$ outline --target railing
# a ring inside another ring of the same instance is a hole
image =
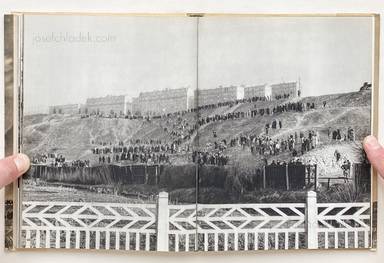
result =
[[[170,205],[168,201],[168,193],[163,192],[159,194],[157,204],[117,204],[95,203],[41,202],[23,202],[23,220],[21,230],[21,247],[26,248],[72,248],[128,250],[187,251],[268,250],[274,249],[327,248],[368,248],[370,244],[370,203],[317,203],[316,192],[307,192],[307,203],[257,204],[224,204]]]
[[[304,204],[237,204],[233,205],[199,205],[198,226],[199,239],[198,245],[200,250],[208,251],[229,250],[239,250],[278,249],[299,248],[299,236],[305,233],[304,219],[305,208]]]
[[[24,202],[23,221],[21,229],[22,233],[22,247],[29,248],[67,248],[106,249],[143,250],[150,250],[152,244],[152,251],[156,246],[155,242],[151,242],[156,236],[156,204],[130,204],[80,203],[56,202]]]
[[[313,245],[322,248],[368,248],[370,245],[370,203],[343,203],[325,204],[317,204],[317,206],[319,211],[317,215],[317,226],[318,243]]]

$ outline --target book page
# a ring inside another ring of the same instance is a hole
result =
[[[196,87],[197,22],[195,18],[185,16],[109,15],[24,15],[24,103],[22,119],[22,150],[32,159],[32,168],[22,180],[20,248],[48,248],[153,251],[194,250],[196,233],[195,218],[196,183],[196,167],[191,161],[190,137],[195,131],[195,112],[193,108],[193,91]]]
[[[335,16],[326,17],[312,16],[237,16],[207,15],[199,20],[198,102],[204,109],[200,112],[199,127],[199,148],[198,227],[198,250],[205,251],[353,248],[371,248],[371,171],[362,147],[362,139],[371,133],[372,115],[373,47],[374,33],[372,16],[361,17]]]

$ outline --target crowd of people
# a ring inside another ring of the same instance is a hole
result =
[[[150,113],[152,114],[135,114],[131,113],[127,114],[111,112],[106,114],[98,111],[95,111],[91,113],[86,113],[81,115],[82,118],[88,118],[92,116],[108,118],[117,118],[134,119],[138,119],[150,121],[150,120],[154,119],[175,118],[179,116],[183,117],[185,114],[192,113],[198,113],[206,110],[210,110],[222,107],[232,107],[239,104],[249,103],[253,103],[261,101],[271,101],[271,97],[261,96],[254,96],[250,98],[231,100],[210,104],[200,105],[194,108],[191,108],[187,110],[178,111],[170,113],[160,114]],[[275,100],[286,100],[290,98],[290,94],[283,94],[279,95],[275,95]],[[267,111],[269,115],[270,110],[261,109],[262,114]],[[245,113],[250,115],[250,113]]]
[[[201,105],[193,109],[191,109],[191,111],[196,112],[207,110],[210,110],[222,107],[232,107],[239,104],[250,103],[254,103],[260,101],[265,101],[270,100],[270,99],[264,96],[254,96],[254,97],[243,99],[230,100],[228,101],[211,104]],[[281,99],[280,97],[278,100]]]
[[[231,112],[224,114],[216,114],[212,116],[208,116],[200,119],[198,121],[199,126],[213,122],[230,120],[234,120],[238,119],[251,117],[251,118],[261,115],[259,116],[269,115],[267,116],[279,114],[285,112],[302,112],[311,109],[315,109],[314,103],[307,103],[305,104],[301,102],[290,102],[270,108],[269,107],[265,108],[256,109],[245,111],[239,111]],[[282,128],[282,123],[278,123]],[[275,127],[277,127],[277,123],[275,123]]]
[[[169,155],[164,153],[134,153],[130,152],[128,153],[124,153],[112,155],[100,155],[98,160],[100,165],[101,164],[107,164],[116,163],[124,161],[127,161],[135,163],[150,164],[161,164],[168,163],[170,162]]]
[[[228,164],[229,157],[221,152],[217,152],[199,151],[193,151],[192,156],[192,162],[201,165],[212,165],[223,166]]]
[[[249,148],[252,154],[267,155],[278,155],[289,151],[293,157],[302,155],[318,146],[320,137],[318,131],[311,130],[292,134],[278,138],[270,135],[272,129],[283,129],[283,118],[279,118],[279,114],[287,112],[302,112],[317,108],[314,101],[287,101],[290,97],[289,93],[274,96],[274,100],[282,100],[281,104],[268,107],[261,106],[257,102],[271,101],[269,97],[257,97],[221,102],[214,104],[203,105],[187,110],[159,115],[144,116],[126,115],[125,118],[134,119],[141,119],[158,126],[169,135],[165,140],[129,140],[124,142],[112,143],[102,142],[98,143],[92,142],[95,146],[91,149],[93,154],[98,156],[99,164],[120,162],[153,164],[170,163],[171,156],[182,152],[192,156],[192,162],[204,165],[228,165],[229,157],[225,153],[227,147],[236,147]],[[193,143],[193,137],[200,127],[210,123],[256,117],[257,116],[274,116],[265,124],[264,134],[241,135],[233,138],[220,140],[217,132],[213,131],[213,137],[212,146],[205,149],[192,147]],[[328,130],[329,140],[344,141],[355,141],[355,133],[352,128],[348,128],[347,132],[343,133],[341,129]],[[254,103],[248,110],[234,109],[225,113],[205,116],[201,113],[207,110],[207,114],[214,109],[222,107],[231,107],[244,103]],[[73,166],[88,166],[89,162],[74,161]],[[108,117],[118,118],[122,115],[112,114]],[[60,166],[63,162],[59,159],[55,163]],[[325,109],[327,101],[323,101],[322,105]],[[156,122],[157,118],[162,121]]]
[[[72,167],[76,167],[80,168],[85,167],[90,167],[90,160],[73,160],[75,161],[71,161],[69,166]],[[64,165],[65,167],[65,164]]]
[[[276,119],[271,122],[273,123],[266,123],[265,126],[265,134],[268,135],[271,128],[274,129],[281,129],[283,128],[282,121],[280,120],[276,120]]]
[[[275,95],[275,100],[285,99],[289,99],[290,95],[289,93],[287,94],[283,94]]]
[[[97,144],[99,145],[92,148],[92,152],[94,155],[98,155],[98,160],[99,164],[107,164],[124,161],[136,163],[144,163],[148,164],[150,163],[154,164],[169,163],[170,159],[169,155],[177,153],[179,149],[177,143],[166,143],[159,140],[130,140],[128,144],[123,143],[125,142],[120,141],[115,145],[111,143],[101,142]]]
[[[185,142],[191,139],[192,135],[197,131],[199,127],[207,123],[225,120],[231,120],[249,117],[254,117],[257,115],[269,115],[292,110],[301,111],[303,107],[300,103],[287,103],[283,105],[272,108],[266,108],[244,111],[232,112],[225,114],[218,114],[211,116],[200,118],[196,123],[196,119],[192,117],[190,121],[188,118],[194,115],[184,116],[189,113],[197,113],[201,111],[214,109],[221,107],[230,107],[244,103],[254,103],[260,101],[266,101],[271,99],[263,96],[256,96],[251,98],[234,100],[216,103],[217,104],[202,105],[188,110],[160,115],[144,116],[125,116],[125,118],[134,119],[142,119],[150,122],[157,119],[165,120],[165,125],[163,124],[162,128],[171,137],[172,145],[171,149],[181,146]],[[92,153],[101,155],[99,159],[99,163],[107,163],[124,160],[139,162],[148,162],[146,161],[162,162],[169,159],[168,156],[158,155],[159,150],[151,148],[150,149],[144,148],[140,146],[136,149],[110,149],[110,147],[96,147]],[[275,95],[275,100],[289,99],[289,94]],[[278,127],[282,128],[281,120],[276,123],[272,122],[271,127]],[[113,114],[107,116],[110,118],[122,117],[119,115]],[[187,144],[185,151],[189,151],[189,144]],[[167,152],[169,151],[161,148],[161,152]],[[103,117],[103,114],[97,114],[98,117]],[[163,145],[162,147],[170,148]],[[114,156],[108,156],[112,154]]]
[[[169,134],[175,144],[180,145],[184,142],[190,139],[193,134],[197,129],[198,128],[196,123],[190,123],[190,121],[180,116],[176,117],[178,118],[167,118],[165,123],[165,127],[163,127],[163,130]]]
[[[43,164],[47,163],[48,159],[49,158],[50,158],[50,156],[47,154],[38,154],[40,155],[36,155],[31,158],[31,163],[34,164],[38,164],[45,163]],[[52,158],[54,158],[54,156],[51,157]]]
[[[343,130],[339,129],[332,130],[330,126],[328,129],[328,137],[333,140],[336,141],[355,141],[355,132],[353,128],[349,127],[348,128],[346,132],[342,132],[342,131]]]
[[[82,114],[79,112],[82,118],[89,118],[92,116],[104,118],[114,118],[137,119],[149,120],[154,119],[160,119],[170,117],[183,116],[188,113],[196,113],[201,111],[213,109],[223,107],[231,107],[235,105],[246,103],[253,103],[259,101],[267,101],[272,99],[264,96],[254,96],[249,98],[230,100],[222,102],[211,104],[199,105],[193,108],[187,110],[183,110],[170,113],[158,114],[154,112],[149,112],[145,114],[138,114],[131,112],[124,114],[123,112],[117,113],[112,111],[107,113],[104,113],[98,110],[90,112],[87,111]],[[283,94],[281,95],[276,95],[275,100],[289,99],[290,94]]]
[[[31,163],[36,164],[42,164],[53,167],[78,167],[76,168],[89,167],[90,165],[90,160],[80,160],[80,159],[68,161],[62,154],[59,155],[54,153],[50,153],[48,154],[40,154],[35,156],[31,158]]]
[[[138,140],[132,141],[132,140],[127,144],[123,143],[125,142],[120,142],[116,145],[112,144],[112,141],[108,144],[104,143],[101,143],[102,146],[95,146],[92,150],[92,154],[106,154],[113,153],[111,154],[120,153],[153,153],[151,152],[157,153],[164,152],[174,154],[178,149],[178,145],[174,143],[164,143],[160,140],[152,140],[148,141],[144,140]]]
[[[288,151],[292,153],[292,156],[298,156],[299,152],[301,152],[301,155],[313,149],[319,145],[319,133],[313,130],[310,130],[306,132],[295,133],[290,135],[285,138],[280,138],[274,139],[266,135],[251,135],[247,136],[243,135],[230,139],[230,147],[241,146],[244,150],[247,145],[249,147],[252,154],[269,155],[277,155],[283,152],[287,152]]]

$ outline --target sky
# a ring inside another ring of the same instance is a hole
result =
[[[310,96],[355,91],[366,81],[370,82],[372,78],[372,18],[362,17],[289,17],[232,18],[216,17],[205,19],[199,22],[199,35],[201,35],[199,46],[199,87],[210,88],[215,87],[219,82],[223,85],[242,85],[287,82],[301,80],[303,96]]]
[[[74,103],[84,103],[86,98],[110,95],[120,95],[137,96],[140,92],[170,88],[189,87],[203,89],[214,88],[220,85],[253,85],[295,81],[300,79],[303,95],[308,96],[355,91],[366,81],[371,82],[372,68],[372,18],[367,17],[206,17],[199,19],[180,16],[132,16],[26,15],[24,25],[24,75],[25,113],[45,112],[49,105],[56,105]]]

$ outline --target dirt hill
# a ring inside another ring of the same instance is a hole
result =
[[[345,143],[341,145],[336,145],[328,139],[328,129],[337,129],[346,130],[349,126],[354,129],[357,139],[361,139],[370,132],[370,107],[371,91],[358,92],[294,99],[290,101],[315,102],[315,109],[302,112],[289,112],[268,116],[258,116],[254,118],[246,118],[235,120],[211,123],[203,126],[198,130],[199,145],[203,147],[207,144],[224,139],[228,141],[235,136],[252,134],[259,135],[264,133],[265,124],[277,119],[282,121],[283,129],[271,129],[269,135],[273,138],[286,138],[292,134],[315,129],[319,132],[321,147],[306,154],[303,158],[310,159],[320,162],[322,160],[316,160],[316,156],[326,156],[327,167],[336,148],[341,149],[343,155],[353,159],[352,149],[357,147],[354,143]],[[24,117],[24,151],[31,156],[41,153],[55,152],[63,155],[70,159],[89,159],[96,158],[91,154],[92,142],[99,141],[115,143],[119,141],[128,142],[129,139],[158,139],[171,142],[172,138],[166,130],[178,117],[171,117],[166,119],[140,120],[98,118],[94,117],[84,119],[77,115],[33,115]],[[271,107],[288,101],[265,102],[247,103],[201,111],[199,115],[204,117],[214,115],[265,107],[269,105]],[[231,147],[224,152],[230,156],[230,164],[240,163],[245,166],[252,166],[261,162],[261,155],[252,155],[248,149],[241,149],[241,147]],[[185,154],[179,154],[171,159],[176,163],[182,163],[187,162],[189,156]],[[197,113],[189,113],[183,116],[191,125],[197,117]],[[279,155],[279,159],[288,160],[292,158],[288,153]],[[197,139],[194,134],[190,140],[183,143],[190,144]],[[217,133],[217,137],[213,138],[213,131]],[[325,100],[327,102],[326,107],[322,107]]]

